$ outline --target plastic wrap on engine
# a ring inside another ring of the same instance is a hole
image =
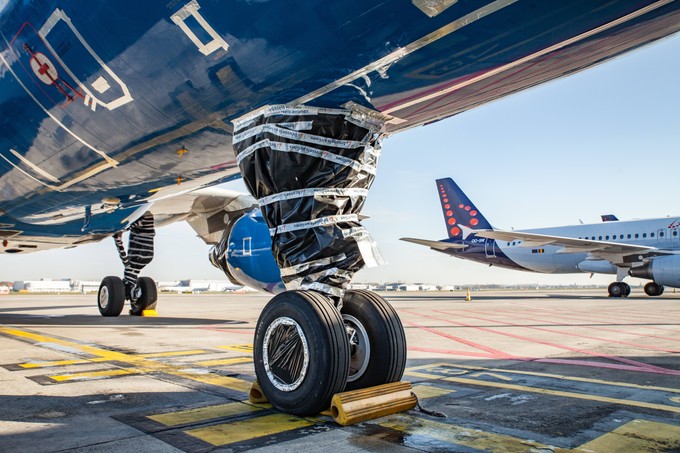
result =
[[[229,244],[229,239],[233,225],[232,221],[223,232],[221,238],[218,243],[214,244],[209,251],[209,259],[212,265],[223,271],[230,281],[232,283],[236,285],[243,285],[230,271],[228,263],[228,256],[227,256]]]
[[[366,266],[373,266],[382,261],[373,241],[367,231],[359,224],[358,214],[363,206],[368,190],[374,179],[380,152],[380,134],[382,123],[376,119],[344,110],[271,106],[263,109],[235,122],[234,146],[242,175],[249,190],[256,197],[272,235],[272,251],[281,270],[281,276],[288,289],[313,289],[340,297],[356,271]]]

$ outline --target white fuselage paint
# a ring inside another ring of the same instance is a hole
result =
[[[604,222],[600,224],[589,224],[524,230],[520,230],[523,232],[575,238],[579,238],[654,247],[664,250],[680,250],[680,218],[669,217],[665,218],[641,220]],[[563,250],[562,246],[545,245],[541,246],[525,246],[522,241],[509,242],[505,241],[496,241],[496,247],[508,257],[519,265],[529,270],[542,273],[570,273],[579,272],[577,265],[588,258],[588,253],[583,252],[573,253],[557,253]],[[542,249],[544,253],[536,253],[537,249]],[[487,256],[487,261],[492,262],[493,258]]]

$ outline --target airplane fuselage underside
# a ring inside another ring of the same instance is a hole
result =
[[[389,134],[445,118],[504,95],[577,71],[680,30],[680,3],[673,1],[578,1],[559,3],[516,0],[441,2],[384,1],[227,2],[212,0],[175,1],[93,3],[83,1],[5,2],[0,8],[0,116],[2,123],[0,138],[0,228],[8,244],[0,249],[24,250],[11,243],[33,237],[50,238],[49,246],[72,244],[108,235],[130,225],[137,217],[110,215],[114,209],[135,212],[149,202],[240,176],[232,145],[233,121],[263,106],[281,104],[357,109],[362,107],[380,115]]]

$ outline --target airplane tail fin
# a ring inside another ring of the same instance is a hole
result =
[[[463,230],[460,226],[464,226],[474,229],[492,229],[492,227],[486,219],[459,187],[451,178],[445,178],[441,179],[437,179],[436,182],[448,235],[451,238],[459,239],[463,238]]]

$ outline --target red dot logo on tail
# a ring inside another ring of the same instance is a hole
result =
[[[448,222],[449,225],[455,225],[456,223],[456,219],[452,217],[450,218],[449,218],[447,222]]]
[[[474,218],[470,220],[470,224],[473,226],[479,225],[477,224],[479,223],[478,219]]]
[[[456,236],[460,235],[461,231],[460,228],[456,227],[452,227],[454,228],[451,228],[450,232],[452,236]]]

